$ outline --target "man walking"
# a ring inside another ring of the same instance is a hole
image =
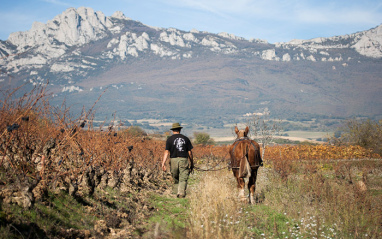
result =
[[[169,155],[170,157],[170,169],[174,182],[173,189],[173,193],[177,195],[178,198],[184,198],[186,194],[187,183],[190,172],[192,172],[194,166],[193,159],[192,151],[191,151],[193,147],[189,138],[185,136],[180,133],[182,128],[179,123],[173,123],[171,130],[173,131],[173,135],[168,138],[166,142],[166,146],[162,162],[162,167],[163,171],[166,171],[166,167],[165,164]]]

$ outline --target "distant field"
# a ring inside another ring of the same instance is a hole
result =
[[[289,135],[290,136],[276,136],[279,138],[288,139],[294,141],[314,141],[319,142],[316,140],[320,138],[322,139],[326,138],[331,134],[327,132],[323,132],[303,131],[286,131],[288,132],[283,132],[285,133]],[[211,137],[217,142],[227,141],[234,140],[235,138],[230,131],[230,129],[226,130],[223,132],[227,132],[226,136],[221,135],[221,133],[215,134],[214,135],[214,131],[210,132]]]
[[[284,133],[286,133],[290,136],[288,137],[296,137],[309,139],[309,138],[313,139],[322,138],[326,138],[332,133],[330,132],[322,132],[304,131],[288,131]]]
[[[330,132],[321,132],[303,131],[287,131],[286,133],[290,136],[280,136],[280,138],[285,139],[287,139],[293,141],[299,141],[304,142],[302,141],[318,142],[322,143],[324,141],[317,141],[317,139],[322,139],[330,137],[332,133]]]
[[[233,141],[236,137],[234,130],[235,124],[226,125],[222,128],[217,128],[207,127],[202,125],[194,126],[192,127],[185,123],[181,123],[184,128],[182,132],[189,137],[193,137],[193,132],[205,132],[209,134],[216,142],[226,142]],[[287,139],[293,141],[307,141],[320,142],[316,139],[322,139],[326,138],[332,134],[332,132],[327,132],[305,131],[285,131],[280,134],[288,134],[288,136],[277,136],[278,138]],[[161,130],[165,131],[171,129],[172,122],[163,121],[155,119],[144,119],[135,121],[140,124],[148,123],[151,126],[157,127]],[[238,124],[239,129],[245,129],[245,124]],[[250,131],[249,137],[253,138],[253,132]],[[134,122],[133,120],[129,120],[130,124]],[[148,131],[149,134],[153,132]]]

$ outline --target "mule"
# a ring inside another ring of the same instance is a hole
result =
[[[230,146],[229,150],[231,161],[231,165],[234,176],[237,181],[239,192],[239,198],[242,200],[246,200],[245,193],[245,178],[248,177],[249,203],[254,204],[255,202],[255,196],[256,182],[258,170],[261,165],[262,167],[262,161],[260,151],[260,147],[258,143],[251,139],[247,137],[249,129],[248,125],[244,130],[238,130],[237,126],[235,126],[235,131],[237,138],[234,143]]]

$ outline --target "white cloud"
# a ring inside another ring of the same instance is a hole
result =
[[[206,30],[214,32],[224,31],[248,38],[254,37],[269,40],[270,42],[283,41],[288,41],[295,38],[307,39],[321,36],[325,37],[343,34],[350,34],[358,31],[367,30],[382,23],[382,3],[378,0],[366,0],[362,1],[352,0],[318,0],[314,1],[298,0],[186,0],[157,0],[170,8],[174,7],[180,10],[187,10],[192,14],[199,11],[199,16],[203,17],[207,21],[198,20]],[[181,27],[182,18],[177,26]],[[188,16],[189,19],[193,18]]]
[[[368,23],[375,22],[382,19],[381,15],[382,9],[382,4],[378,1],[370,1],[366,2],[362,1],[315,1],[293,0],[238,0],[234,1],[230,0],[160,0],[164,3],[170,6],[175,6],[208,12],[226,18],[230,18],[234,15],[240,17],[240,15],[243,17],[257,19],[268,19],[276,21],[280,20],[284,21],[287,20],[295,22],[310,23],[326,23],[330,22],[337,23],[349,23],[353,22],[362,23],[360,22]]]
[[[313,6],[309,5],[303,7],[296,12],[296,21],[308,23],[319,23],[327,24],[325,23],[342,24],[366,24],[375,23],[382,19],[380,9],[378,12],[378,4],[373,6],[363,5],[362,4],[358,5],[351,4],[343,6],[339,6],[339,4],[334,4]]]
[[[71,6],[70,4],[59,0],[42,0],[42,1],[53,4],[58,5],[65,6],[69,6],[67,7]]]

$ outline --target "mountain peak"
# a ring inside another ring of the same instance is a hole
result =
[[[351,34],[340,36],[328,37],[330,38],[319,37],[307,40],[295,39],[285,43],[276,43],[277,47],[285,48],[298,47],[311,50],[309,51],[317,51],[325,49],[339,49],[352,48],[360,54],[368,57],[377,58],[382,58],[382,24],[371,29]]]
[[[382,103],[379,96],[381,92],[380,82],[381,74],[380,60],[374,60],[382,57],[382,25],[370,30],[342,36],[294,41],[272,45],[263,40],[253,39],[247,40],[229,33],[216,34],[193,29],[189,32],[172,28],[151,27],[140,22],[131,20],[119,11],[108,17],[101,12],[96,12],[91,8],[82,7],[77,9],[70,8],[46,23],[35,22],[29,31],[12,33],[7,42],[0,41],[0,88],[10,83],[16,86],[21,82],[29,82],[40,85],[46,79],[50,79],[50,88],[54,90],[57,99],[71,93],[75,102],[89,101],[89,95],[98,95],[104,86],[113,88],[109,103],[125,112],[142,112],[142,107],[162,115],[164,107],[172,107],[177,104],[171,100],[165,102],[162,96],[168,94],[169,89],[180,93],[175,97],[192,103],[190,112],[214,113],[216,108],[234,116],[247,112],[254,112],[265,107],[277,112],[284,111],[292,115],[297,112],[332,114],[364,114],[380,115]],[[143,100],[155,104],[145,105],[138,103]],[[115,98],[123,95],[123,99]],[[213,104],[205,104],[208,100]],[[176,81],[176,87],[172,87]]]
[[[131,20],[131,19],[125,16],[123,12],[119,11],[117,11],[110,17],[124,20]]]
[[[329,52],[338,52],[338,49],[347,49],[357,52],[361,55],[374,58],[382,58],[382,25],[369,30],[348,35],[325,38],[321,37],[308,40],[293,40],[289,42],[272,45],[263,40],[253,39],[247,40],[229,33],[212,34],[207,32],[200,32],[194,29],[189,32],[170,28],[151,27],[137,21],[129,22],[118,20],[131,20],[120,11],[116,11],[112,16],[108,17],[101,12],[95,12],[91,7],[81,7],[77,8],[69,8],[46,23],[35,22],[29,31],[12,33],[7,42],[14,46],[0,49],[3,54],[11,52],[16,54],[33,48],[33,56],[39,55],[38,63],[41,57],[47,60],[59,57],[70,52],[73,46],[82,46],[102,39],[109,42],[108,48],[102,53],[110,57],[120,56],[123,61],[129,55],[137,57],[139,52],[146,53],[150,51],[157,55],[164,56],[170,56],[174,59],[189,58],[194,54],[193,47],[221,54],[236,54],[240,52],[247,52],[253,57],[259,57],[264,60],[279,61],[304,60],[317,61],[344,61],[342,55],[338,54],[331,56]],[[245,50],[241,50],[239,44],[250,46]],[[262,44],[263,47],[258,49],[256,44]],[[24,66],[20,66],[14,69],[19,69]],[[155,32],[158,34],[147,34]]]
[[[69,8],[61,14],[56,16],[53,20],[48,21],[46,24],[35,22],[29,31],[11,33],[8,39],[9,42],[16,46],[19,50],[38,45],[52,45],[52,41],[57,41],[66,45],[69,46],[84,44],[88,43],[93,40],[97,40],[105,36],[107,28],[113,25],[110,19],[101,12],[96,12],[91,8],[85,7],[81,7],[77,9],[73,8]]]

